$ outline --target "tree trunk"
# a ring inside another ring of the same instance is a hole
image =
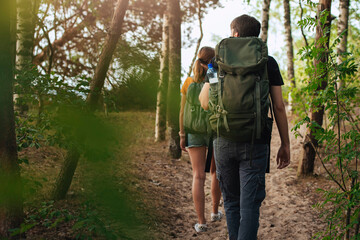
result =
[[[15,46],[13,34],[14,34],[14,26],[13,22],[15,7],[14,0],[3,1],[0,11],[0,99],[0,183],[0,239],[6,239],[9,235],[9,230],[15,228],[19,228],[23,218],[23,208],[22,189],[18,161],[15,128],[13,97],[14,65],[14,58]]]
[[[35,0],[16,0],[17,4],[17,32],[16,61],[16,69],[21,72],[29,71],[32,67],[33,50],[34,42],[34,37],[36,22],[36,18],[37,10],[34,10],[39,6]],[[22,99],[22,92],[16,92],[14,96],[15,105],[15,109],[21,113],[27,111],[28,105]]]
[[[330,31],[324,31],[326,29],[330,28],[332,19],[331,16],[331,0],[320,0],[318,7],[317,16],[318,22],[316,28],[316,33],[315,46],[320,49],[320,48],[329,49]],[[315,156],[316,158],[316,149],[318,146],[318,142],[315,137],[315,129],[310,130],[306,137],[304,146],[303,157],[298,166],[298,176],[313,175]],[[327,85],[327,71],[320,73],[317,70],[317,68],[321,68],[321,65],[327,64],[328,60],[328,51],[324,51],[321,56],[314,60],[315,74],[317,75],[322,74],[319,76],[314,76],[314,79],[320,79],[321,81],[315,93],[316,95],[320,91],[325,89]],[[311,108],[311,121],[315,122],[321,126],[323,125],[324,105],[320,105],[315,108]],[[323,28],[321,26],[319,14],[325,10],[329,12],[327,21]],[[320,41],[318,40],[324,36],[324,32],[327,36],[327,41]]]
[[[293,42],[291,24],[291,17],[290,0],[285,0],[283,1],[284,5],[284,20],[286,40],[287,54],[287,60],[288,58],[287,67],[287,72],[288,80],[291,81],[291,85],[294,89],[296,86],[294,70],[294,59]]]
[[[16,61],[18,70],[21,70],[27,67],[32,63],[33,53],[34,38],[35,26],[35,21],[36,17],[31,9],[33,9],[33,4],[34,0],[16,0],[17,2],[18,10],[17,14],[18,18],[17,27],[18,34],[17,49],[17,54]]]
[[[128,0],[118,0],[115,10],[111,25],[108,36],[105,43],[104,48],[101,54],[100,58],[99,63],[95,71],[95,75],[91,84],[90,88],[90,92],[87,100],[89,105],[94,109],[98,102],[105,79],[106,75],[112,56],[121,33],[121,28],[124,17],[128,4]],[[68,150],[67,156],[58,177],[51,197],[55,200],[64,199],[71,184],[73,176],[75,172],[78,162],[80,155],[79,150],[75,147],[73,147]]]
[[[55,185],[51,198],[55,200],[59,200],[64,199],[70,187],[78,162],[80,155],[78,151],[74,146],[73,148],[69,149],[57,179]]]
[[[87,100],[87,102],[93,111],[98,107],[99,98],[101,94],[101,91],[103,87],[107,72],[114,52],[121,33],[122,26],[125,14],[128,6],[129,0],[118,0],[113,17],[108,35],[107,36],[104,46],[99,59],[99,62],[95,70],[94,76],[90,84],[90,91]]]
[[[166,119],[167,95],[169,76],[169,17],[166,11],[163,16],[163,23],[162,42],[162,46],[160,60],[160,76],[157,95],[156,115],[155,130],[155,141],[157,142],[165,140],[166,126]]]
[[[344,61],[344,57],[340,55],[344,53],[347,51],[347,44],[348,30],[349,12],[349,8],[350,0],[340,0],[339,7],[340,11],[338,25],[338,35],[339,35],[345,31],[344,35],[341,39],[337,49],[337,52],[340,56],[337,57],[337,63],[340,64]],[[345,84],[344,82],[339,80],[338,85],[339,88]]]
[[[267,42],[268,34],[269,18],[270,4],[271,0],[263,0],[262,11],[261,28],[260,38],[266,43]]]
[[[181,16],[180,5],[179,0],[167,0],[169,16],[169,22],[171,23],[169,27],[169,36],[170,34],[169,43],[169,82],[167,100],[167,113],[168,125],[170,133],[169,144],[169,155],[173,158],[177,159],[181,157],[180,138],[178,134],[179,130],[179,121],[180,99],[181,58]]]
[[[17,2],[13,1],[13,5],[12,9],[13,9],[11,13],[10,26],[11,41],[12,45],[11,44],[12,56],[11,60],[12,62],[12,66],[16,67],[16,53],[17,35],[17,10],[16,3]]]
[[[284,10],[284,19],[285,33],[285,37],[287,52],[287,75],[288,81],[292,82],[291,83],[291,87],[294,88],[296,87],[295,77],[294,68],[294,59],[293,42],[291,24],[291,17],[290,0],[283,0]],[[292,112],[292,101],[291,92],[289,92],[289,105],[288,109]]]

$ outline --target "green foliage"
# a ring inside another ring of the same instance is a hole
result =
[[[105,92],[105,101],[109,109],[113,111],[125,110],[136,109],[155,109],[156,103],[156,99],[157,85],[158,77],[153,75],[150,73],[143,72],[142,70],[138,70],[134,69],[133,71],[128,73],[125,79],[121,82],[114,88]]]
[[[20,228],[10,230],[12,236],[17,236],[17,235],[25,233],[34,227],[40,225],[48,229],[55,228],[62,222],[67,222],[74,219],[74,218],[66,209],[58,210],[54,208],[54,201],[47,202],[42,202],[40,208],[36,209],[30,214],[28,216],[22,224]]]
[[[159,55],[150,55],[146,53],[146,47],[142,44],[138,44],[134,46],[125,41],[120,41],[117,52],[115,54],[115,60],[119,66],[118,69],[120,73],[116,78],[116,82],[111,84],[111,89],[105,90],[104,99],[105,102],[109,111],[115,111],[135,109],[155,109],[156,103],[156,97],[159,78]]]
[[[35,227],[49,230],[58,228],[65,224],[71,225],[72,234],[74,239],[93,239],[93,237],[99,237],[107,239],[118,239],[118,235],[106,226],[99,213],[89,201],[83,203],[79,211],[75,213],[71,210],[60,208],[54,205],[54,201],[46,201],[41,203],[40,207],[31,210],[24,222],[22,223],[20,228],[10,230],[12,237],[20,235],[29,231]]]
[[[74,145],[90,159],[99,159],[100,154],[103,158],[107,148],[104,146],[111,141],[108,137],[112,135],[110,130],[101,118],[88,111],[85,101],[85,97],[88,93],[89,79],[80,76],[78,79],[74,79],[76,84],[71,83],[52,74],[43,74],[38,71],[36,67],[31,66],[18,73],[16,88],[16,93],[20,94],[19,102],[23,103],[40,104],[40,98],[44,105],[41,112],[39,111],[37,118],[33,116],[32,112],[26,115],[22,115],[18,114],[16,120],[17,141],[19,150],[29,147],[40,147],[42,143],[49,145],[56,145],[67,149]]]
[[[19,152],[26,148],[30,147],[34,147],[38,148],[41,146],[41,142],[45,139],[43,134],[47,127],[46,125],[40,126],[36,125],[36,120],[30,113],[26,118],[20,116],[16,113],[15,121],[17,141],[18,152]]]
[[[72,230],[76,232],[75,239],[93,239],[92,237],[96,236],[105,237],[105,239],[118,239],[119,235],[112,231],[101,218],[99,213],[89,201],[84,203],[84,208],[80,215],[76,217],[76,223],[72,226]]]
[[[304,19],[299,21],[298,24],[298,25],[303,27],[305,30],[306,28],[310,31],[311,30],[312,32],[315,28],[316,24],[316,19],[311,17],[306,17],[308,18],[304,18]]]
[[[74,145],[78,151],[80,151],[87,160],[96,161],[101,161],[107,159],[111,154],[108,148],[116,143],[112,128],[105,122],[105,120],[86,109],[76,106],[62,106],[64,107],[59,107],[53,121],[53,128],[56,130],[54,135],[50,136],[50,139],[59,146],[66,149],[71,149]]]
[[[341,35],[333,41],[329,48],[319,48],[319,43],[324,46],[327,40],[324,36],[316,43],[304,48],[301,52],[302,56],[302,60],[315,61],[324,60],[328,53],[328,61],[319,64],[315,70],[315,66],[308,66],[307,73],[311,77],[311,81],[306,80],[306,85],[296,93],[298,102],[306,100],[304,106],[309,107],[316,111],[324,107],[326,115],[327,125],[323,126],[311,121],[307,115],[294,126],[293,131],[298,135],[297,131],[301,125],[306,124],[307,128],[311,129],[322,150],[321,155],[316,148],[317,156],[318,156],[330,179],[334,182],[336,187],[319,190],[323,193],[324,201],[316,205],[322,212],[321,216],[325,218],[329,227],[315,237],[319,239],[360,239],[359,231],[360,195],[358,162],[360,153],[359,147],[360,135],[360,119],[356,111],[359,111],[359,85],[357,60],[349,53],[342,54],[344,60],[341,64],[336,63],[337,54],[336,47],[343,35]],[[300,22],[304,26],[313,27],[317,22],[311,20]],[[324,12],[321,15],[321,21],[324,25],[328,13]],[[338,81],[342,81],[347,84],[338,89]],[[324,80],[327,84],[326,87],[319,88],[324,84]]]
[[[18,105],[27,104],[32,106],[36,106],[40,104],[40,99],[48,106],[56,106],[65,104],[78,105],[84,105],[84,96],[86,96],[89,91],[89,81],[90,79],[84,76],[78,76],[77,78],[69,79],[63,79],[54,73],[48,74],[44,74],[39,71],[37,67],[31,65],[26,67],[22,71],[18,71],[16,81],[14,92],[19,95],[17,102]]]
[[[215,34],[212,33],[211,38],[211,42],[212,42],[214,46],[220,42],[223,38],[222,36]]]
[[[31,106],[28,114],[18,114],[17,119],[17,127],[19,148],[34,147],[45,145],[51,145],[66,149],[76,148],[80,153],[83,159],[86,159],[85,167],[87,172],[86,182],[92,185],[86,188],[92,193],[88,197],[95,203],[91,207],[85,206],[85,210],[75,214],[65,209],[59,210],[52,201],[43,203],[41,207],[37,208],[19,229],[14,229],[12,234],[16,235],[40,228],[52,229],[71,224],[75,239],[88,239],[100,237],[106,239],[119,239],[118,235],[125,234],[129,236],[140,236],[147,227],[135,217],[135,213],[141,215],[143,213],[136,213],[134,203],[127,200],[131,197],[120,191],[110,173],[114,166],[112,161],[115,147],[119,147],[118,141],[120,137],[115,137],[116,130],[108,125],[108,121],[99,114],[88,111],[85,100],[88,89],[88,79],[79,77],[76,85],[68,83],[53,74],[45,75],[31,68],[29,72],[25,72],[26,78],[22,83],[19,78],[18,85],[24,84],[24,86],[17,86],[22,98],[35,99]],[[154,91],[149,91],[149,85],[143,85],[146,81],[153,86],[157,84],[157,80],[154,67],[150,73],[136,66],[132,67],[128,64],[129,70],[125,79],[129,76],[136,78],[136,81],[122,82],[128,86],[138,84],[137,89],[142,89],[143,93],[156,97],[156,87],[153,87]],[[29,176],[24,179],[25,195],[27,199],[39,192],[51,181],[42,181],[40,177]],[[45,103],[41,114],[34,115],[34,105],[41,97]],[[135,97],[144,98],[148,107],[150,99],[138,92],[133,92],[134,96],[127,96],[134,102]],[[25,157],[20,160],[27,165],[29,161]],[[24,87],[27,80],[32,87]],[[41,77],[49,81],[38,81]],[[129,74],[133,69],[133,77]],[[116,234],[110,229],[116,229]]]
[[[16,229],[16,233],[28,232],[29,236],[37,233],[48,232],[52,235],[58,228],[70,235],[72,239],[156,239],[154,231],[150,230],[153,225],[150,219],[155,217],[147,212],[152,208],[148,205],[140,207],[143,197],[139,188],[135,189],[129,179],[129,172],[133,161],[123,150],[137,141],[145,141],[145,137],[141,134],[145,131],[136,131],[140,124],[149,133],[151,128],[143,123],[149,118],[149,114],[123,115],[113,113],[104,121],[82,113],[66,109],[61,118],[57,120],[63,124],[57,124],[64,127],[64,134],[81,149],[86,157],[85,161],[80,161],[77,177],[72,186],[73,195],[63,202],[46,201],[36,206],[32,207],[22,228]],[[41,180],[41,176],[30,176],[25,179],[25,198],[28,202],[52,181],[53,177],[48,176],[49,180]],[[89,200],[80,207],[60,207],[65,202],[72,203],[80,198]],[[102,127],[109,121],[114,124],[116,128]],[[86,139],[82,146],[79,142],[80,135]],[[114,135],[118,136],[110,141],[105,137]],[[84,131],[91,131],[95,128],[93,135]],[[79,179],[82,189],[78,189]],[[119,178],[118,170],[123,172]],[[136,122],[130,121],[137,118]],[[116,119],[110,119],[116,115]],[[120,127],[126,125],[126,129]],[[108,133],[107,129],[113,133]]]

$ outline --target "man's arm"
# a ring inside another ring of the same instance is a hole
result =
[[[199,100],[201,104],[201,106],[204,110],[208,110],[209,94],[210,84],[207,82],[206,82],[203,87],[201,91],[199,96]]]
[[[282,96],[282,93],[281,86],[271,86],[270,93],[273,105],[274,113],[276,122],[280,136],[281,141],[281,145],[278,152],[277,157],[278,170],[287,167],[290,163],[290,144],[288,130],[288,125],[285,107]]]

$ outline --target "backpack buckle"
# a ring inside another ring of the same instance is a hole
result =
[[[216,110],[216,112],[220,114],[221,115],[226,115],[228,112],[226,110],[222,109],[220,105],[217,105]]]

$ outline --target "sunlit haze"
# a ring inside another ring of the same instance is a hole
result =
[[[218,7],[215,9],[210,9],[207,14],[203,17],[202,21],[203,29],[204,36],[201,43],[201,47],[204,46],[208,46],[215,47],[216,43],[213,38],[214,35],[223,38],[230,36],[230,23],[234,18],[243,14],[247,14],[252,15],[261,21],[261,17],[254,14],[255,10],[253,5],[249,5],[243,1],[227,0],[229,1],[222,1],[223,8]],[[181,80],[184,81],[189,70],[190,65],[195,53],[196,43],[189,48],[182,47],[182,70],[183,76]],[[269,49],[269,54],[272,54],[279,50],[283,46],[279,43],[285,44],[281,35],[281,31],[269,31],[269,36],[268,44],[273,47]],[[197,40],[200,35],[199,24],[197,19],[192,23],[193,27],[192,34],[191,36]],[[183,24],[182,28],[185,29],[186,24]],[[183,42],[185,41],[185,37],[183,33]]]

